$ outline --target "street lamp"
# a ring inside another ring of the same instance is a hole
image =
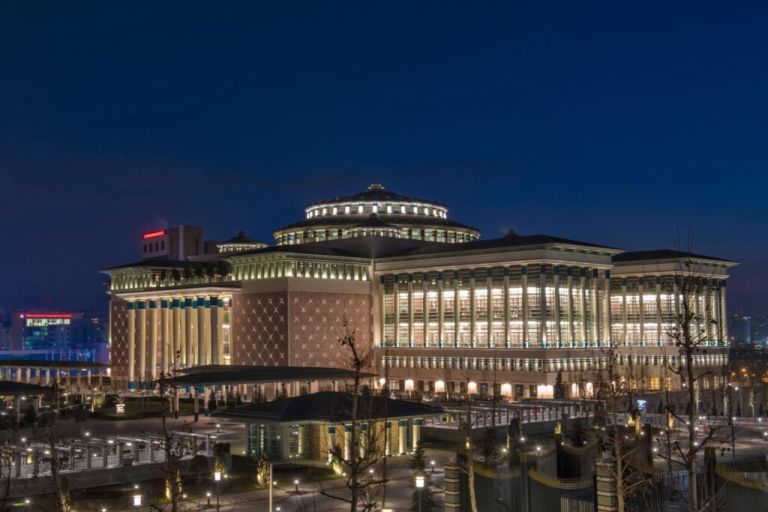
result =
[[[297,478],[295,481],[294,479],[295,491],[297,494],[299,491],[298,484],[299,486],[299,481]]]
[[[220,471],[215,471],[214,474],[214,480],[216,484],[216,508],[217,512],[219,511],[220,493],[220,482],[222,478],[222,472]]]
[[[136,508],[141,507],[142,503],[142,495],[140,494],[134,494],[132,498],[133,498],[133,506],[138,507]]]
[[[435,472],[435,466],[436,462],[435,460],[431,460],[431,462],[430,462],[432,474],[436,473]]]
[[[418,471],[415,476],[415,486],[417,490],[418,496],[418,502],[419,506],[418,508],[419,512],[421,512],[422,506],[422,490],[425,486],[425,478],[424,474],[420,471]]]
[[[207,504],[206,506],[209,507],[211,506],[211,493],[212,492],[208,491],[206,492]]]

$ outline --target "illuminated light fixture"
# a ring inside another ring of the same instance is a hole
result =
[[[425,477],[422,475],[417,475],[415,478],[415,484],[416,488],[420,489],[424,488],[425,484]]]
[[[21,315],[21,318],[36,319],[71,319],[74,315],[67,313],[25,313]]]
[[[214,481],[218,482],[221,481],[222,477],[222,475],[221,471],[215,471],[214,474]]]
[[[133,505],[137,507],[140,507],[142,504],[142,495],[138,494],[134,495],[133,496]]]
[[[147,239],[158,238],[166,235],[166,230],[159,230],[157,231],[156,231],[145,233],[142,236],[143,239]]]

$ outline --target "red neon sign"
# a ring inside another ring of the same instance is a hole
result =
[[[157,230],[159,231],[150,232],[143,234],[143,239],[148,239],[161,237],[166,235],[166,231],[164,230]]]
[[[21,318],[44,319],[71,319],[74,315],[67,313],[25,313],[21,315]]]

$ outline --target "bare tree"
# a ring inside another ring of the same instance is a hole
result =
[[[54,489],[54,510],[57,512],[70,512],[72,509],[72,502],[68,482],[66,476],[61,473],[66,468],[60,456],[60,449],[65,448],[62,437],[59,419],[59,405],[63,393],[59,383],[58,374],[47,392],[52,408],[52,413],[50,421],[45,434],[45,439],[51,454],[50,464],[51,478],[52,485]]]
[[[718,435],[719,427],[711,422],[702,426],[701,436],[697,427],[698,409],[698,390],[702,381],[714,372],[710,371],[698,371],[697,359],[709,337],[707,333],[718,326],[711,313],[709,300],[702,311],[698,299],[708,286],[706,269],[695,261],[695,257],[689,256],[682,261],[673,281],[671,291],[675,301],[674,323],[667,335],[677,350],[678,356],[675,363],[667,363],[668,370],[677,376],[687,399],[684,413],[668,404],[668,411],[671,416],[685,426],[683,439],[671,442],[672,450],[664,456],[672,463],[685,469],[688,477],[688,509],[692,511],[708,510],[712,504],[712,499],[700,501],[697,469],[696,465],[698,456],[706,447],[715,445],[720,442]]]
[[[342,330],[339,340],[340,345],[347,350],[349,364],[353,372],[352,387],[348,390],[351,404],[349,414],[351,423],[349,432],[350,438],[349,448],[334,445],[329,447],[329,452],[334,463],[340,466],[346,478],[346,486],[350,493],[350,498],[329,492],[321,488],[321,494],[330,498],[348,503],[352,512],[360,510],[373,510],[377,507],[375,489],[382,483],[380,479],[372,477],[369,470],[374,469],[379,459],[377,434],[375,424],[381,422],[374,419],[374,411],[376,400],[369,387],[364,387],[362,381],[363,370],[369,367],[371,354],[358,345],[356,338],[356,332],[348,319],[344,318],[342,322]],[[386,436],[386,424],[383,430]]]
[[[183,443],[176,433],[169,428],[168,417],[172,414],[171,410],[175,408],[170,405],[170,400],[175,400],[176,389],[174,384],[173,395],[169,396],[167,392],[167,387],[163,380],[171,375],[162,375],[159,387],[159,393],[161,405],[161,446],[165,455],[163,470],[165,477],[165,496],[169,500],[170,512],[178,512],[182,498],[181,456],[183,455]]]
[[[636,457],[641,446],[637,441],[636,431],[625,429],[620,423],[619,411],[629,411],[633,399],[631,379],[626,378],[631,374],[631,369],[627,368],[626,375],[621,370],[618,350],[612,342],[603,352],[604,367],[602,372],[598,373],[597,392],[598,398],[605,402],[605,416],[611,420],[598,431],[605,453],[609,457],[611,472],[615,482],[618,512],[625,512],[627,500],[648,483],[647,477],[630,462]],[[631,410],[628,414],[635,415]]]

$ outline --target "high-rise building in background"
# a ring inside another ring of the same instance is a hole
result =
[[[105,270],[110,277],[111,366],[114,383],[128,387],[150,382],[169,369],[209,364],[330,367],[347,365],[346,354],[338,341],[344,321],[351,323],[362,350],[370,351],[373,370],[389,376],[391,389],[432,393],[486,393],[490,387],[503,396],[551,398],[559,374],[570,396],[591,396],[609,345],[618,346],[620,364],[631,367],[645,389],[660,390],[679,386],[666,369],[680,362],[671,334],[680,305],[680,275],[684,272],[696,279],[695,305],[705,338],[695,360],[698,372],[721,368],[727,361],[728,329],[725,284],[733,261],[669,250],[629,252],[602,245],[550,236],[509,234],[501,238],[481,240],[478,230],[450,219],[445,204],[389,192],[377,184],[362,192],[308,205],[303,219],[274,231],[275,245],[268,247],[241,234],[227,244],[202,243],[202,232],[193,231],[203,252],[153,257],[169,247],[168,229],[143,235],[145,260]],[[719,370],[701,379],[704,389],[719,386]]]
[[[79,312],[56,312],[33,310],[35,311],[16,311],[7,315],[8,334],[0,352],[0,356],[6,359],[87,361],[108,363],[107,331],[108,324],[95,315]]]

